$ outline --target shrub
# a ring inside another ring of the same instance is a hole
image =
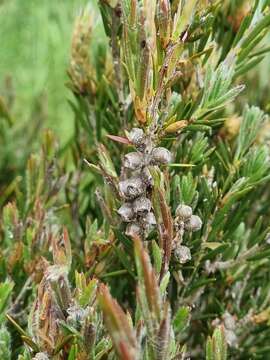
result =
[[[19,171],[15,169],[3,192],[1,228],[0,342],[2,359],[17,358],[21,360],[74,359],[172,360],[181,359],[267,359],[269,350],[269,258],[270,250],[269,207],[269,120],[264,110],[249,104],[245,89],[249,72],[262,60],[269,49],[265,41],[270,24],[269,1],[238,1],[100,0],[99,8],[108,42],[95,43],[95,20],[87,8],[76,18],[72,42],[68,85],[74,96],[70,104],[75,120],[74,137],[62,149],[50,130],[45,131],[40,151],[30,155],[26,166],[20,169],[21,181],[13,180]],[[5,121],[9,119],[8,110],[0,112]],[[6,131],[12,132],[12,121]],[[94,47],[96,57],[90,56]]]

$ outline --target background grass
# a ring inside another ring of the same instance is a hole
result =
[[[65,86],[67,78],[66,72],[68,64],[71,38],[74,20],[80,9],[88,3],[95,19],[96,19],[96,1],[79,0],[59,0],[55,1],[41,0],[0,0],[0,94],[8,100],[15,121],[23,122],[31,120],[39,121],[47,127],[51,127],[58,135],[62,143],[66,142],[72,133],[73,115],[66,99],[71,96],[70,91]],[[95,32],[95,41],[104,40],[104,33],[97,18]]]

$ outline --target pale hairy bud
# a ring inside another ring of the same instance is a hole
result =
[[[34,360],[49,360],[49,358],[47,354],[43,352],[38,352],[40,353],[37,353],[33,359]]]
[[[134,213],[132,205],[129,203],[124,203],[118,210],[117,212],[121,217],[124,222],[128,222],[132,221],[134,217]]]
[[[88,312],[87,309],[85,309],[76,305],[72,306],[67,309],[68,316],[67,317],[67,323],[71,325],[76,328],[78,328],[80,327],[87,316]]]
[[[152,161],[157,164],[167,164],[171,162],[172,158],[171,152],[167,149],[162,147],[158,147],[153,149],[151,154],[152,156]]]
[[[128,236],[137,236],[141,235],[142,230],[140,225],[137,223],[131,223],[127,226],[125,234]]]
[[[147,213],[150,212],[151,208],[151,201],[147,198],[142,196],[134,200],[133,205],[134,212],[139,215],[142,215]]]
[[[191,260],[191,254],[190,250],[187,246],[179,245],[174,250],[174,255],[178,261],[182,264],[184,264],[190,260]]]
[[[199,216],[195,215],[192,215],[189,220],[185,223],[185,229],[191,231],[195,232],[196,231],[200,230],[202,226],[202,221]]]
[[[124,167],[131,170],[135,170],[141,168],[143,165],[143,154],[139,152],[131,152],[127,154],[126,154],[124,158]]]
[[[181,204],[177,207],[176,211],[176,215],[183,220],[188,220],[192,215],[192,209],[190,206],[182,204]]]
[[[66,269],[65,267],[57,265],[53,265],[48,268],[46,274],[46,278],[50,284],[52,289],[54,290],[56,299],[58,304],[62,310],[64,310],[68,308],[72,300],[72,298],[68,280]]]
[[[119,187],[120,191],[123,195],[125,197],[129,199],[133,199],[143,194],[143,193],[145,189],[145,185],[140,177],[135,177],[122,181],[119,182]]]

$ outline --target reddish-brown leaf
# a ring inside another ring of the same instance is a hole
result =
[[[99,303],[102,309],[104,315],[104,319],[118,354],[122,360],[131,360],[135,359],[134,355],[136,351],[136,341],[135,337],[134,332],[127,318],[127,316],[119,305],[116,300],[113,299],[106,285],[102,284],[101,283],[99,291]],[[123,349],[123,344],[125,345]]]
[[[161,212],[163,224],[163,227],[160,227],[162,242],[163,252],[164,253],[163,258],[162,268],[161,270],[160,279],[161,279],[168,268],[171,256],[172,247],[173,235],[173,220],[171,214],[170,209],[167,204],[165,198],[164,193],[159,189],[158,193],[159,197],[159,204]]]
[[[113,135],[107,134],[106,136],[110,139],[116,142],[122,143],[125,144],[129,145],[132,143],[127,139],[129,138]]]

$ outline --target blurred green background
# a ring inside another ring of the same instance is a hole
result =
[[[65,85],[67,78],[66,70],[68,66],[73,24],[76,16],[83,7],[88,4],[95,20],[95,40],[98,40],[104,36],[100,22],[96,15],[96,0],[0,0],[0,95],[4,97],[15,120],[23,123],[31,119],[43,126],[52,128],[58,135],[62,144],[66,142],[72,134],[73,122],[73,115],[67,100],[72,95]]]
[[[65,85],[67,81],[67,69],[70,56],[71,37],[74,21],[80,10],[88,4],[93,16],[95,26],[93,40],[90,51],[94,58],[95,43],[104,41],[104,34],[97,8],[96,0],[0,0],[0,96],[3,96],[14,119],[17,126],[32,120],[33,128],[50,127],[55,131],[61,143],[65,144],[72,135],[73,127],[73,114],[67,100],[72,95]],[[269,110],[269,81],[268,76],[270,69],[269,55],[250,75],[248,88],[249,101],[260,106],[265,110]]]

